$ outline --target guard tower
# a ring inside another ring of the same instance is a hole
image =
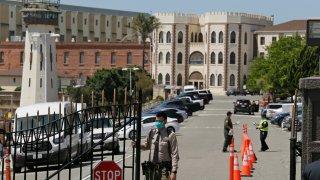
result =
[[[58,101],[57,75],[56,66],[56,50],[55,39],[60,35],[54,34],[55,27],[58,23],[60,0],[23,0],[23,9],[21,10],[23,23],[26,28],[25,51],[24,49],[25,59],[23,66],[22,82],[20,106],[46,102]]]

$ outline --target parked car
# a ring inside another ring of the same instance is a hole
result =
[[[276,103],[271,103],[267,105],[266,110],[266,116],[269,120],[270,119],[278,113],[282,112],[282,104]]]
[[[281,112],[283,113],[279,113],[274,116],[271,120],[270,122],[273,124],[280,126],[281,126],[281,124],[284,118],[291,115],[289,114],[291,113],[285,112]]]
[[[162,112],[161,111],[166,113],[168,117],[177,119],[179,123],[183,122],[184,120],[188,118],[188,114],[185,111],[174,108],[166,108],[158,107],[156,108],[144,113],[143,114],[142,116],[152,115],[156,115],[158,112]]]
[[[164,108],[173,108],[181,110],[187,112],[188,116],[192,116],[193,112],[192,110],[182,103],[177,103],[167,100],[165,101],[159,105],[155,107],[156,108],[149,110],[152,111],[155,109]]]
[[[112,120],[107,118],[108,117],[99,117],[93,120],[93,125],[89,124],[89,126],[93,128],[91,131],[93,132],[93,143],[96,144],[109,134],[113,133],[113,122]],[[114,136],[114,140],[112,136],[108,138],[104,141],[98,146],[95,146],[97,147],[93,150],[101,150],[101,147],[103,150],[107,150],[112,151],[116,154],[118,154],[120,151],[120,147],[119,142],[118,133],[115,133]]]
[[[226,95],[228,96],[233,95],[235,96],[240,95],[240,91],[238,90],[232,89],[230,89],[226,91]]]
[[[251,107],[251,101],[247,99],[237,99],[235,103],[234,101],[234,114],[239,113],[237,112],[241,112],[248,113],[250,116],[252,112]]]
[[[147,135],[151,129],[155,128],[155,122],[156,116],[154,115],[149,115],[147,116],[143,116],[141,120],[141,136],[147,136]],[[135,137],[136,131],[136,120],[133,120],[130,124],[125,127],[126,128],[126,132],[124,134],[124,128],[122,128],[119,132],[119,138],[123,139],[126,138],[132,139]],[[180,126],[177,119],[168,117],[167,120],[167,122],[165,126],[166,127],[168,131],[177,132],[180,130]]]
[[[175,97],[178,99],[188,99],[186,100],[194,103],[199,103],[200,105],[200,110],[203,110],[205,107],[203,100],[204,99],[199,99],[191,100],[193,99],[189,96],[185,96],[181,97]]]
[[[213,100],[213,96],[210,90],[206,89],[201,89],[203,90],[198,90],[198,93],[201,94],[206,94],[209,98],[209,100]]]
[[[77,104],[68,102],[49,102],[45,103],[41,103],[24,106],[17,108],[15,120],[14,131],[23,131],[25,132],[33,127],[37,127],[36,123],[38,118],[38,126],[42,128],[35,132],[34,136],[42,136],[46,135],[49,137],[41,140],[40,138],[38,146],[34,147],[36,141],[31,141],[24,143],[25,139],[21,138],[20,144],[16,147],[16,151],[11,152],[16,152],[15,157],[16,157],[14,171],[17,173],[21,172],[22,167],[26,165],[28,169],[33,169],[35,165],[55,164],[68,162],[69,156],[72,159],[79,155],[80,146],[81,144],[85,152],[90,145],[91,147],[90,134],[87,130],[81,136],[81,130],[80,121],[79,114],[75,114],[73,124],[62,123],[62,127],[63,131],[58,133],[58,129],[51,134],[46,134],[48,126],[44,126],[50,122],[50,127],[57,127],[56,124],[60,114],[55,112],[60,112],[62,116],[71,112],[77,109]],[[48,107],[50,107],[50,113],[48,116]],[[71,119],[70,115],[64,118]],[[47,120],[49,116],[50,120]],[[81,143],[82,138],[82,145]]]

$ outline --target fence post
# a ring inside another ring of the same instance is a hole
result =
[[[141,123],[142,105],[142,91],[140,88],[139,93],[138,111],[137,118],[137,125],[136,142],[136,169],[135,180],[140,180],[140,171],[141,153]]]

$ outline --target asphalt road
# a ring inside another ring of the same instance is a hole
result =
[[[184,122],[180,124],[181,128],[179,134],[177,132],[180,157],[179,166],[177,177],[181,180],[223,180],[229,178],[229,153],[223,153],[222,148],[224,140],[223,131],[223,127],[224,119],[228,110],[233,111],[233,102],[239,97],[229,96],[215,96],[213,101],[206,105],[205,110],[194,113],[194,116],[190,117]],[[233,114],[232,121],[239,124],[234,126],[235,149],[240,150],[242,135],[242,124],[248,124],[248,134],[253,144],[254,151],[258,159],[254,166],[253,177],[244,177],[241,179],[270,180],[270,179],[279,180],[289,179],[290,155],[289,143],[290,132],[284,131],[278,127],[273,125],[269,128],[269,132],[267,140],[270,149],[265,152],[257,152],[260,148],[259,131],[254,128],[252,122],[258,123],[260,119],[259,112],[254,115],[240,114]],[[132,148],[127,145],[131,142],[127,141],[125,151],[126,149],[125,161],[128,165],[132,163]],[[89,163],[85,163],[81,171],[83,179],[90,179],[89,175],[91,167]],[[76,166],[72,168],[71,175],[72,179],[80,179],[80,168]],[[122,168],[123,156],[119,155],[114,157],[114,161],[118,163]],[[130,169],[125,169],[125,179],[132,179],[132,173]],[[297,160],[297,179],[300,179],[300,157]],[[68,169],[61,172],[60,178],[65,179],[68,177]],[[148,151],[143,151],[141,161],[147,160],[148,155]],[[44,179],[46,174],[40,171],[38,174],[38,179]],[[26,174],[28,179],[33,179],[35,172],[31,172]],[[259,96],[247,96],[243,98],[248,98],[252,100],[258,100]],[[93,168],[99,162],[100,158],[95,156]],[[23,179],[23,174],[17,174],[15,179]],[[111,160],[111,156],[105,156],[107,160]],[[242,162],[239,162],[241,168]]]

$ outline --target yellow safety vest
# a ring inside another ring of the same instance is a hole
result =
[[[263,128],[262,124],[265,122],[267,123],[269,122],[265,119],[261,119],[261,121],[259,123],[259,129],[262,131],[267,132],[268,130],[269,125],[268,123],[267,127]]]

